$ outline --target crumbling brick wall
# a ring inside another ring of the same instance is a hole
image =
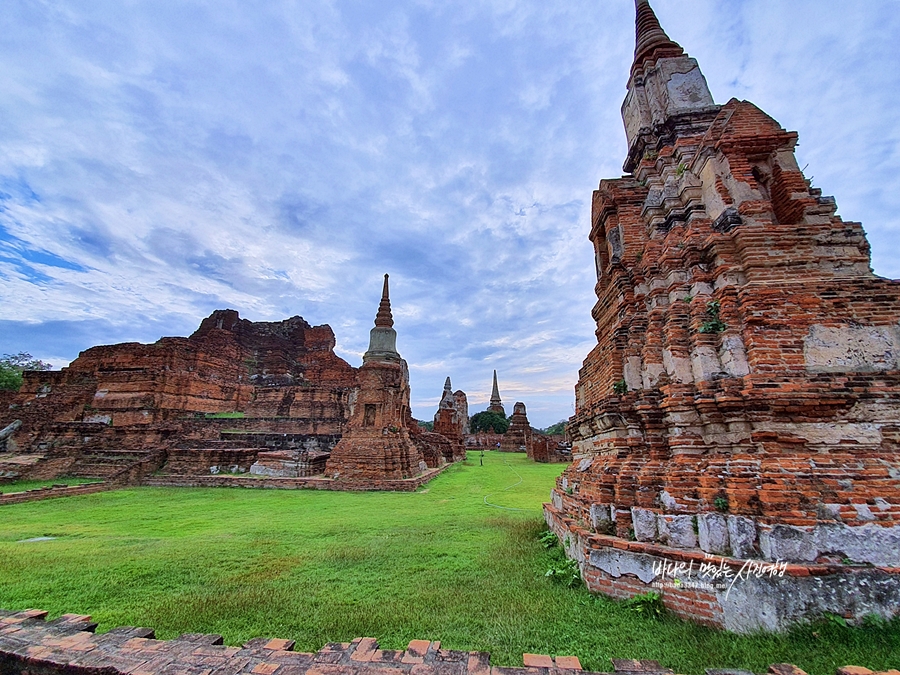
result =
[[[196,332],[188,338],[164,338],[151,345],[131,343],[90,348],[60,372],[26,372],[24,385],[0,411],[0,427],[16,419],[23,421],[11,444],[19,455],[30,454],[39,460],[32,464],[17,464],[22,477],[52,477],[63,474],[106,476],[157,451],[175,450],[182,441],[193,440],[210,448],[228,441],[220,437],[225,428],[333,437],[342,433],[350,413],[350,400],[357,385],[356,370],[333,353],[335,338],[329,326],[312,327],[298,316],[282,322],[258,323],[242,320],[234,310],[220,310],[204,320]],[[172,471],[185,470],[193,463],[180,452]],[[198,453],[193,464],[208,472],[207,458]],[[234,419],[221,420],[207,417],[218,414],[236,415]]]

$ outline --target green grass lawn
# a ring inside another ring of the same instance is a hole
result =
[[[877,670],[900,664],[900,622],[856,630],[829,623],[801,628],[788,635],[735,636],[668,617],[657,622],[621,604],[552,582],[544,573],[558,562],[559,549],[545,550],[538,539],[543,529],[541,506],[562,466],[530,464],[523,456],[490,452],[481,467],[476,452],[416,493],[347,493],[316,491],[141,488],[0,507],[0,607],[12,610],[41,607],[55,616],[67,612],[91,614],[104,631],[119,625],[151,626],[165,639],[186,632],[221,633],[229,645],[259,636],[295,638],[298,650],[316,651],[329,641],[346,641],[359,636],[377,637],[384,648],[402,648],[416,637],[441,640],[445,648],[490,651],[494,665],[521,665],[523,652],[579,656],[586,669],[609,670],[609,657],[654,659],[684,675],[699,674],[709,667],[747,668],[761,674],[775,662],[792,662],[814,675],[832,675],[839,665],[856,664]],[[20,543],[36,537],[57,537],[49,541]]]
[[[30,490],[64,484],[72,486],[98,482],[102,480],[98,478],[70,477],[63,477],[50,480],[22,480],[9,483],[0,483],[0,492],[5,494]]]

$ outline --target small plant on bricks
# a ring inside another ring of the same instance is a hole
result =
[[[628,386],[626,380],[622,379],[614,383],[613,388],[614,393],[618,395],[624,395],[628,393]]]
[[[655,591],[651,591],[646,593],[635,596],[623,602],[624,606],[645,617],[660,620],[665,615],[666,611],[661,594]]]
[[[552,566],[546,571],[545,576],[549,578],[555,583],[562,585],[568,588],[575,588],[581,585],[580,569],[578,563],[572,559],[564,558]]]
[[[542,545],[546,549],[550,549],[557,545],[558,539],[555,533],[551,530],[547,530],[541,534],[538,538]]]
[[[714,300],[707,303],[706,313],[707,319],[700,325],[699,333],[711,333],[716,334],[724,332],[727,326],[720,317],[721,306],[719,300]]]
[[[553,582],[568,588],[575,588],[582,585],[580,570],[577,561],[567,558],[555,534],[551,531],[546,531],[537,537],[542,545],[548,550],[550,558],[550,565],[544,575]],[[570,538],[566,537],[564,545],[570,546]]]

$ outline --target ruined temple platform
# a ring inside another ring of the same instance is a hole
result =
[[[58,498],[69,497],[140,486],[163,487],[237,488],[287,490],[307,489],[341,491],[380,491],[413,492],[434,479],[452,465],[448,464],[430,469],[417,476],[407,479],[385,480],[373,480],[366,482],[341,481],[321,476],[294,478],[263,477],[257,478],[241,475],[182,476],[177,475],[147,476],[136,485],[123,483],[101,482],[71,486],[58,486],[8,493],[0,492],[0,506]]]
[[[17,492],[3,493],[3,484],[0,484],[0,506],[51,499],[83,495],[113,490],[121,486],[106,482],[99,482],[68,486],[63,484]]]
[[[417,476],[405,479],[371,479],[363,481],[338,480],[322,476],[290,478],[270,477],[257,478],[241,475],[177,476],[173,475],[145,477],[141,482],[141,486],[162,487],[223,487],[257,489],[309,489],[343,491],[383,491],[412,492],[435,478],[452,465],[448,464],[429,469]]]
[[[46,622],[47,611],[29,610],[15,613],[0,610],[0,673],[10,675],[217,675],[581,675],[582,669],[577,657],[523,654],[523,668],[491,666],[489,653],[442,649],[438,641],[412,640],[405,650],[381,650],[375,638],[358,638],[349,643],[328,643],[316,653],[293,652],[294,640],[256,638],[239,647],[225,646],[221,635],[185,634],[173,640],[156,640],[154,630],[147,628],[121,627],[100,635],[95,634],[96,624],[87,616],[68,614]],[[657,661],[612,659],[615,675],[674,675],[674,671],[664,668]],[[806,675],[802,670],[786,663],[769,667],[770,675]],[[838,669],[837,675],[874,675],[869,670],[852,666]],[[706,675],[754,675],[748,671],[708,669]],[[893,669],[876,675],[900,675]]]

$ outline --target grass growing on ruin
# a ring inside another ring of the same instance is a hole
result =
[[[347,641],[358,636],[376,636],[384,648],[402,648],[415,637],[441,640],[445,648],[491,651],[494,665],[521,665],[522,652],[578,655],[587,669],[610,669],[609,657],[655,659],[683,674],[700,673],[707,667],[745,668],[762,673],[773,662],[793,662],[812,675],[831,675],[837,666],[853,663],[878,670],[900,663],[900,622],[851,630],[834,621],[804,628],[786,636],[734,636],[666,617],[661,620],[545,576],[548,569],[566,570],[558,546],[546,550],[541,541],[541,507],[561,466],[531,464],[523,456],[489,453],[480,467],[477,452],[414,494],[252,490],[139,488],[0,508],[0,607],[7,609],[43,608],[54,616],[67,612],[91,614],[104,631],[119,625],[152,626],[162,638],[185,632],[221,633],[230,645],[261,635],[297,639],[297,650],[316,651],[328,641]],[[43,535],[56,540],[16,543]]]
[[[102,480],[98,478],[70,477],[63,477],[50,480],[23,480],[6,483],[0,483],[0,493],[12,493],[48,487],[55,485],[65,485],[72,486],[98,482]],[[0,519],[0,523],[4,522]]]

